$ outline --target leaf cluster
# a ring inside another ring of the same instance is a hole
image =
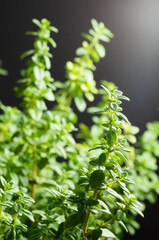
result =
[[[24,239],[34,240],[38,239],[81,240],[115,239],[120,238],[123,229],[133,234],[138,225],[135,219],[137,214],[143,216],[143,207],[138,200],[144,201],[143,191],[147,196],[156,196],[158,180],[157,175],[153,172],[157,169],[154,155],[157,156],[157,144],[150,147],[146,141],[152,137],[157,143],[157,136],[149,133],[144,135],[141,139],[142,147],[137,151],[130,145],[136,141],[135,135],[139,129],[130,124],[127,118],[122,112],[121,100],[130,100],[113,84],[102,81],[102,100],[97,107],[90,109],[93,114],[93,126],[89,129],[85,124],[80,124],[80,132],[78,128],[78,118],[72,107],[73,101],[80,112],[84,111],[87,106],[86,99],[92,102],[97,91],[93,73],[96,68],[95,63],[105,56],[106,52],[101,42],[109,42],[113,35],[102,23],[92,19],[92,27],[87,34],[83,34],[84,40],[81,47],[77,49],[75,59],[66,63],[66,83],[55,82],[50,73],[51,61],[50,44],[53,48],[57,46],[50,33],[58,33],[57,29],[51,25],[47,19],[38,20],[33,18],[33,22],[39,29],[35,32],[26,32],[36,38],[32,49],[22,54],[21,58],[27,58],[26,69],[21,71],[22,78],[17,83],[15,90],[17,97],[22,98],[21,108],[5,106],[1,103],[0,107],[3,112],[0,117],[0,169],[1,181],[0,196],[1,200],[0,209],[0,233],[2,239]],[[143,172],[147,181],[145,189],[143,189]],[[151,150],[153,162],[149,163],[148,158]],[[52,107],[48,110],[47,101],[52,102]]]

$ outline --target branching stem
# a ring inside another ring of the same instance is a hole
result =
[[[116,219],[116,216],[114,216],[102,225],[101,226],[101,227],[105,227],[111,223]]]
[[[34,145],[33,148],[33,161],[34,159],[33,168],[33,179],[35,182],[35,180],[37,176],[37,165],[35,161],[35,157],[36,145]],[[36,183],[34,183],[32,187],[32,189],[31,196],[34,201],[35,201],[36,195]]]
[[[87,234],[87,230],[90,216],[91,212],[88,210],[85,221],[83,226],[83,230],[86,237]],[[93,196],[94,201],[97,197],[98,190],[96,189],[95,188],[93,195]]]
[[[32,191],[31,196],[35,202],[36,194],[36,183],[34,183],[32,187]],[[35,162],[34,161],[33,168],[33,175],[34,181],[37,175],[37,166]]]

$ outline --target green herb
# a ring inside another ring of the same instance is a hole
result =
[[[113,35],[102,22],[98,23],[95,19],[91,20],[92,27],[87,34],[83,34],[85,40],[77,50],[75,59],[66,63],[66,83],[55,82],[50,73],[52,55],[50,51],[50,47],[56,48],[56,44],[50,34],[59,32],[47,19],[38,20],[33,18],[33,23],[39,28],[36,32],[26,32],[35,38],[33,48],[22,54],[21,58],[27,58],[26,69],[21,71],[22,78],[17,83],[15,90],[17,97],[21,98],[21,108],[5,106],[0,102],[0,107],[3,112],[0,116],[0,201],[0,235],[2,239],[54,240],[121,239],[123,231],[127,231],[132,234],[139,225],[136,219],[136,215],[143,215],[144,205],[139,202],[146,199],[154,203],[158,191],[159,181],[155,172],[157,168],[156,159],[158,155],[158,123],[148,123],[148,129],[141,138],[137,150],[131,145],[137,141],[134,135],[138,132],[138,128],[131,125],[126,117],[122,112],[121,104],[123,100],[130,100],[112,83],[102,81],[102,89],[97,90],[93,72],[96,68],[95,63],[105,56],[106,52],[102,42],[109,42]],[[87,106],[87,101],[94,101],[94,96],[98,92],[102,94],[102,99],[98,106],[88,110],[92,113],[94,125],[90,128],[83,124],[78,122],[78,118],[73,109],[74,102],[79,111],[83,112]],[[7,71],[3,71],[0,65],[0,74],[6,75]],[[50,101],[50,108],[46,105]]]

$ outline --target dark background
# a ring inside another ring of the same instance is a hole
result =
[[[108,28],[115,34],[115,38],[108,44],[106,44],[107,56],[97,64],[97,70],[95,74],[98,88],[102,79],[113,81],[132,101],[124,104],[124,112],[132,123],[140,127],[142,133],[145,129],[146,122],[150,121],[159,120],[159,114],[156,109],[159,105],[158,97],[159,81],[159,0],[80,0],[4,0],[0,0],[0,57],[3,61],[3,67],[9,71],[8,77],[1,77],[0,88],[0,98],[3,103],[9,105],[16,105],[20,102],[16,98],[12,89],[15,85],[16,80],[20,78],[20,69],[24,68],[24,62],[19,59],[22,52],[31,48],[33,39],[24,35],[24,31],[34,30],[34,26],[31,22],[32,18],[47,18],[55,26],[59,29],[59,33],[53,36],[59,46],[54,51],[52,75],[56,80],[64,81],[64,65],[66,61],[73,59],[75,50],[80,45],[82,40],[80,36],[80,32],[87,32],[90,27],[90,19],[94,17],[98,21],[103,21]],[[158,202],[154,205],[148,204],[144,219],[139,218],[141,225],[141,229],[137,231],[136,235],[132,237],[128,235],[125,236],[125,240],[152,239],[156,239],[158,231],[158,217],[159,213]],[[85,114],[78,118],[88,122],[89,116]]]

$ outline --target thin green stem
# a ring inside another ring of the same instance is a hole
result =
[[[43,240],[48,240],[48,229],[46,229],[45,234],[43,238]]]
[[[112,182],[107,184],[107,186],[111,186],[116,184],[117,182],[118,181],[114,181]]]
[[[34,159],[33,168],[33,180],[34,182],[37,176],[37,165],[35,161],[35,155],[36,149],[36,145],[33,145],[33,161]],[[32,187],[31,196],[34,201],[35,201],[36,195],[36,183],[34,183]]]
[[[116,216],[114,216],[102,225],[101,226],[101,227],[105,227],[111,223],[116,219]]]
[[[1,221],[3,210],[3,205],[0,205],[0,219]],[[2,227],[2,222],[0,222],[0,234],[1,234],[3,230]],[[1,201],[2,202],[6,201],[5,200],[5,194],[3,194]]]
[[[105,164],[107,163],[110,155],[110,152],[108,152],[106,157]]]
[[[1,220],[3,209],[3,205],[0,205],[0,218]],[[2,202],[6,201],[5,200],[5,192],[2,196],[1,201]]]
[[[32,187],[32,189],[31,196],[34,201],[35,201],[36,195],[36,183],[34,183]],[[34,161],[33,168],[33,175],[34,181],[37,175],[37,166],[35,162]]]
[[[83,230],[86,237],[87,234],[88,222],[89,222],[90,214],[92,212],[88,211],[86,217],[86,219],[83,226]]]
[[[83,226],[83,230],[86,237],[87,234],[87,230],[90,216],[91,212],[88,210],[85,221]],[[93,199],[96,199],[97,198],[97,194],[98,190],[96,189],[95,188],[93,195]]]
[[[13,220],[14,219],[13,232],[14,240],[16,240],[17,239],[16,234],[16,222],[18,214],[19,213],[15,213],[14,216]]]

